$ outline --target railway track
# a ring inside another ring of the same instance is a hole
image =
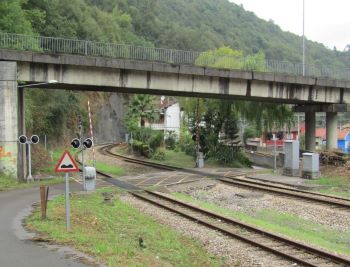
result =
[[[135,159],[124,156],[111,152],[111,149],[116,145],[106,145],[108,146],[101,147],[100,150],[103,154],[123,160],[132,163],[148,166],[159,169],[166,170],[187,172],[210,176],[214,178],[219,181],[231,186],[236,186],[266,192],[272,194],[279,195],[291,198],[299,199],[303,199],[303,200],[330,206],[339,209],[350,210],[350,199],[344,198],[313,192],[291,188],[272,184],[267,184],[263,182],[255,181],[237,177],[237,175],[222,176],[214,175],[195,170],[190,170],[182,168],[140,160],[141,159]]]
[[[163,194],[137,188],[139,191],[129,191],[133,196],[137,198],[182,216],[183,217],[222,233],[232,238],[240,240],[251,245],[259,248],[267,252],[278,256],[284,259],[303,266],[323,267],[334,266],[350,266],[350,259],[327,251],[306,245],[290,239],[255,227],[218,214],[211,211],[200,208],[188,203],[183,202]],[[113,182],[113,177],[103,172],[97,172],[108,182],[118,185]],[[129,161],[135,163],[134,161]]]
[[[188,219],[220,232],[228,236],[242,241],[288,260],[294,263],[306,266],[322,267],[325,266],[350,266],[350,260],[332,253],[309,246],[303,244],[295,241],[263,230],[212,212],[175,199],[162,194],[146,190],[142,192],[133,192],[132,195],[142,200],[162,208],[180,215]]]

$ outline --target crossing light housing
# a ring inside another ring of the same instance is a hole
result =
[[[87,148],[91,148],[93,144],[93,141],[89,138],[87,138],[83,143],[84,147]]]
[[[76,138],[72,140],[71,144],[73,148],[79,148],[80,146],[80,140],[77,138]]]
[[[32,135],[31,137],[31,141],[33,144],[37,144],[39,141],[39,137],[36,135]]]
[[[27,140],[27,137],[25,135],[21,135],[18,140],[20,140],[18,141],[22,144],[26,144]]]

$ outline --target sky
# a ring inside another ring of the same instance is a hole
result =
[[[335,46],[338,50],[343,51],[346,45],[350,43],[350,0],[305,0],[305,34],[307,39],[322,43],[331,49]],[[237,4],[243,4],[244,9],[254,12],[259,17],[266,20],[272,20],[285,31],[289,31],[298,35],[302,36],[303,6],[303,0],[228,0]]]

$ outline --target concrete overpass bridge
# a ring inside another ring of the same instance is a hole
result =
[[[270,62],[266,62],[266,71],[219,69],[202,66],[198,66],[196,59],[201,55],[193,52],[151,48],[144,48],[56,38],[34,37],[4,34],[0,34],[0,110],[0,169],[22,176],[22,158],[17,156],[24,153],[23,148],[16,143],[18,135],[25,132],[24,121],[24,109],[23,88],[17,87],[18,81],[26,85],[33,84],[48,89],[93,90],[104,91],[201,97],[272,102],[295,104],[295,111],[306,112],[306,149],[315,150],[315,112],[327,112],[327,148],[333,148],[337,146],[337,112],[349,112],[350,92],[350,77],[345,75],[342,80],[322,76],[331,72],[319,72],[317,76],[299,76],[296,65],[284,69],[269,67]],[[48,80],[58,80],[56,84],[48,84]],[[288,70],[293,73],[279,73]]]

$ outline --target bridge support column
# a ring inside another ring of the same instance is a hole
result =
[[[24,135],[26,134],[25,125],[25,113],[24,92],[24,88],[18,88],[17,93],[18,91],[18,132],[17,136]],[[17,167],[18,177],[19,181],[26,181],[27,171],[27,165],[26,158],[27,160],[26,151],[26,145],[18,145],[18,157],[17,161],[18,161]]]
[[[337,112],[327,112],[326,115],[326,145],[327,149],[336,149],[337,147]]]
[[[316,140],[315,136],[316,132],[316,121],[315,112],[313,111],[306,111],[305,114],[305,149],[309,151],[315,151],[316,145]]]
[[[16,62],[12,62],[0,61],[0,171],[17,178],[18,170],[18,163],[17,159],[18,151],[18,144],[17,140],[18,130],[18,109],[17,111],[18,104],[17,81],[17,66]]]

